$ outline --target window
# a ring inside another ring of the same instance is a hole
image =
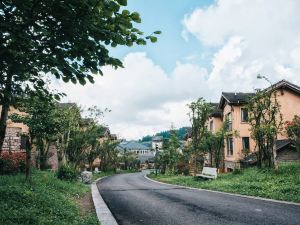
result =
[[[241,121],[244,122],[248,122],[248,109],[246,108],[241,108]]]
[[[227,139],[227,155],[231,155],[229,156],[233,155],[233,140],[232,136],[229,136]]]
[[[226,114],[226,119],[230,122],[232,122],[232,113],[230,112]]]
[[[232,113],[230,112],[228,113],[227,113],[225,117],[228,122],[228,127],[227,131],[232,131]]]
[[[214,126],[213,121],[210,121],[210,131],[211,131],[215,130],[213,128]]]
[[[250,150],[249,137],[242,137],[242,139],[243,151],[249,150],[248,151]]]

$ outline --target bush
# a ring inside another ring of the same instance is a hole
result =
[[[77,179],[78,173],[76,169],[72,166],[68,165],[63,165],[59,167],[57,173],[57,178],[63,180],[71,181],[75,181]]]
[[[26,157],[25,152],[2,152],[1,156],[0,157],[0,173],[1,175],[8,174],[12,174],[25,171],[25,163]]]
[[[239,174],[243,174],[243,170],[241,169],[234,169],[232,173],[233,174],[237,174],[235,175]]]

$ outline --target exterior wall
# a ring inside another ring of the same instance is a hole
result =
[[[232,155],[228,155],[227,146],[227,140],[225,140],[224,154],[225,156],[225,167],[232,168],[233,166],[236,167],[236,163],[241,159],[244,157],[243,150],[242,136],[243,137],[249,137],[250,152],[254,152],[255,148],[255,142],[251,137],[250,127],[249,123],[245,122],[242,121],[241,112],[241,108],[242,110],[243,106],[239,106],[233,105],[233,106],[226,104],[223,111],[224,118],[223,119],[224,121],[226,115],[231,112],[232,114],[232,131],[230,131],[226,134],[232,135],[233,141],[233,153]]]
[[[3,148],[4,152],[6,150],[17,151],[21,150],[21,134],[26,133],[28,133],[29,130],[27,126],[21,123],[15,123],[8,119],[7,121],[7,125],[6,136],[4,141]],[[26,115],[26,113],[20,111],[12,107],[10,107],[9,111],[9,115],[16,114],[22,115]],[[2,106],[0,106],[0,114],[2,110]]]
[[[163,145],[163,141],[152,141],[152,149],[156,149],[156,145],[158,148],[158,149],[162,149]]]
[[[288,90],[279,90],[277,93],[277,99],[280,105],[280,110],[282,115],[283,121],[283,122],[290,121],[294,118],[295,115],[300,115],[300,95],[294,93]],[[287,139],[287,136],[285,132],[282,132],[284,133],[278,135],[278,139],[280,140],[283,139]]]
[[[207,122],[207,126],[208,130],[215,134],[217,132],[221,129],[222,125],[222,118],[218,117],[210,117],[208,121]],[[210,130],[210,125],[211,121],[213,124],[213,130]]]

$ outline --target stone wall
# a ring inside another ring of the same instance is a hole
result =
[[[3,148],[1,148],[5,151],[20,151],[21,149],[21,135],[22,129],[18,127],[8,127],[6,130],[5,141],[4,139]]]
[[[50,168],[52,170],[57,170],[58,168],[58,159],[57,148],[55,143],[51,143],[49,149],[48,155],[47,164]]]

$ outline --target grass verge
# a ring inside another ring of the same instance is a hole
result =
[[[95,213],[91,212],[84,215],[81,214],[78,205],[78,200],[90,192],[90,185],[85,185],[78,182],[70,182],[62,181],[56,178],[54,172],[46,172],[34,171],[32,178],[32,186],[24,182],[25,178],[23,174],[12,176],[0,176],[0,224],[11,225],[83,225],[99,225],[99,223]]]
[[[252,168],[241,170],[234,173],[220,174],[216,180],[204,180],[200,178],[196,178],[189,176],[176,176],[160,175],[156,176],[153,174],[147,175],[151,178],[162,182],[190,187],[206,189],[246,195],[262,197],[272,199],[296,202],[300,203],[300,163],[288,163],[280,165],[279,170],[275,171],[273,170]]]

